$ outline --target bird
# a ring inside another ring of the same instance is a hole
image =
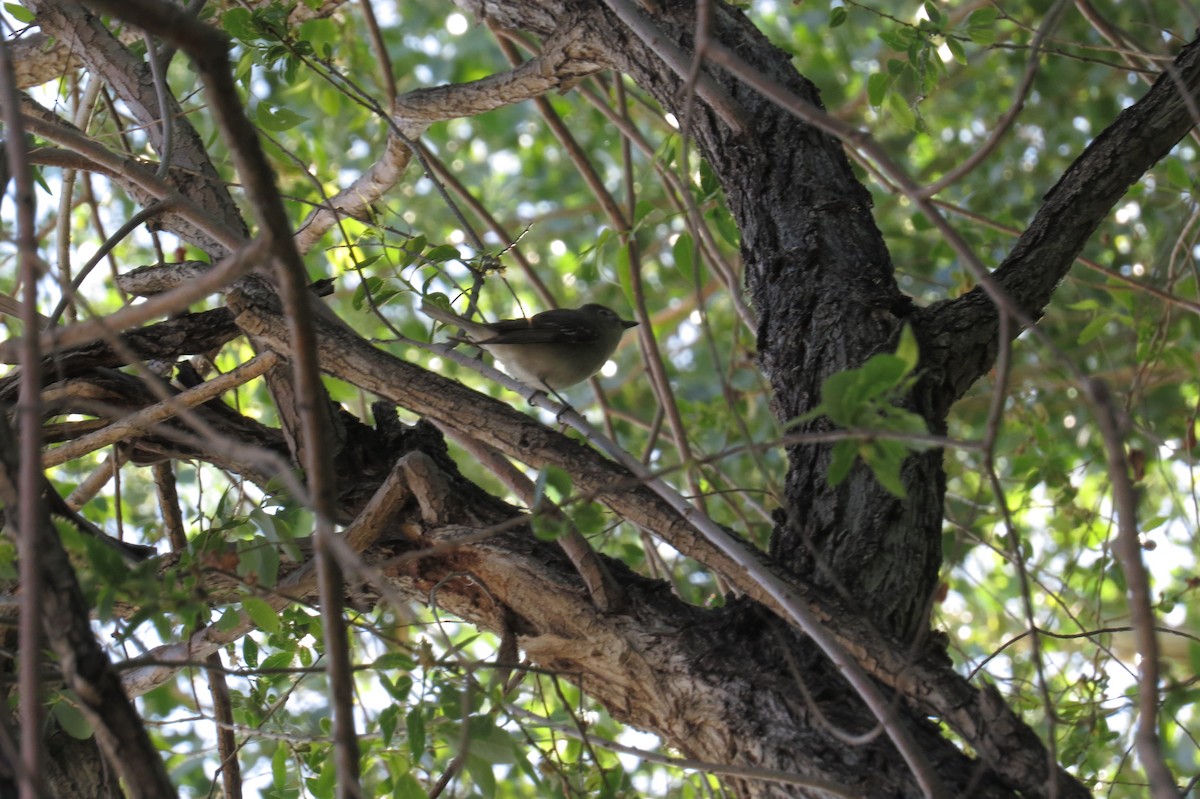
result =
[[[527,318],[502,320],[490,323],[472,321],[425,299],[420,307],[424,314],[440,322],[461,328],[467,336],[457,338],[486,350],[502,363],[509,374],[526,385],[553,393],[584,381],[600,370],[616,349],[625,331],[637,325],[635,321],[624,320],[610,308],[592,302],[578,308],[548,310]]]

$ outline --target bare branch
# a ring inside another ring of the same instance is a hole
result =
[[[15,177],[15,201],[17,208],[16,238],[19,276],[24,291],[20,311],[23,333],[20,344],[22,369],[16,415],[20,437],[16,458],[20,468],[17,485],[20,575],[24,612],[19,629],[20,665],[19,692],[22,721],[20,791],[22,799],[33,799],[41,793],[37,778],[43,771],[41,656],[43,644],[41,621],[31,610],[42,607],[44,566],[39,531],[43,519],[38,500],[44,478],[37,462],[41,447],[40,403],[41,351],[37,334],[37,247],[35,233],[36,204],[33,181],[26,155],[25,139],[7,43],[0,41],[0,102],[7,139],[7,173]]]
[[[577,81],[606,67],[594,54],[582,51],[575,42],[562,38],[547,41],[543,53],[509,71],[467,83],[418,89],[397,98],[390,117],[392,128],[382,155],[364,174],[332,198],[326,206],[313,212],[298,228],[295,247],[306,253],[335,223],[339,213],[357,219],[398,182],[412,159],[411,145],[428,127],[436,122],[476,115],[541,96],[551,91],[568,89]]]
[[[1146,772],[1153,799],[1180,799],[1181,795],[1165,759],[1158,733],[1159,715],[1159,647],[1149,579],[1142,557],[1138,531],[1136,493],[1131,478],[1124,437],[1112,396],[1103,380],[1092,378],[1088,384],[1097,424],[1104,443],[1117,513],[1118,531],[1116,550],[1124,572],[1139,657],[1137,732],[1135,738],[1138,756]]]
[[[51,450],[42,456],[43,467],[48,468],[79,458],[88,453],[125,439],[136,438],[139,434],[148,432],[160,423],[175,416],[184,408],[195,407],[216,398],[230,390],[260,376],[275,366],[279,358],[274,352],[266,352],[231,371],[221,375],[198,386],[182,392],[166,401],[157,404],[125,417],[103,429]]]

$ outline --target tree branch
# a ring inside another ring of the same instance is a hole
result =
[[[678,513],[620,466],[552,431],[511,407],[384,353],[346,330],[317,320],[320,364],[328,374],[376,394],[437,422],[464,432],[533,467],[556,466],[570,472],[577,488],[607,505],[631,523],[655,533],[684,554],[729,578],[733,585],[784,619],[791,615],[774,594],[749,576],[744,568],[697,533]],[[821,598],[809,587],[783,572],[763,554],[746,545],[742,556],[757,563],[757,571],[772,575],[798,602],[804,605],[863,669],[919,706],[943,719],[977,750],[992,769],[1034,796],[1042,796],[1051,779],[1057,782],[1060,799],[1087,796],[1084,788],[1063,770],[1048,771],[1045,747],[993,691],[978,692],[936,656],[914,660],[906,648],[881,636],[874,624],[828,598]],[[288,347],[286,328],[278,313],[244,292],[235,292],[228,297],[239,324],[286,354]],[[456,607],[455,612],[471,614],[470,608]]]
[[[1196,106],[1200,85],[1200,38],[1184,46],[1173,63],[1163,71],[1145,96],[1122,112],[1110,126],[1100,133],[1047,193],[1043,205],[1007,257],[992,274],[993,280],[1028,318],[1040,318],[1058,286],[1093,233],[1128,189],[1153,165],[1166,156],[1197,122]],[[944,363],[947,396],[955,400],[992,367],[997,350],[998,312],[981,286],[958,298],[931,307],[923,313],[928,328],[949,337],[947,349],[937,348],[954,363]],[[1019,335],[1022,327],[1014,325],[1013,336]]]

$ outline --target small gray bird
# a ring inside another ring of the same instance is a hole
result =
[[[539,313],[528,319],[503,320],[492,323],[475,322],[424,300],[420,306],[423,313],[444,324],[460,327],[467,335],[462,340],[486,350],[504,365],[507,372],[518,380],[532,387],[552,391],[563,389],[584,381],[599,371],[615,350],[626,329],[636,326],[637,322],[622,320],[612,309],[591,302],[577,309],[555,309]]]

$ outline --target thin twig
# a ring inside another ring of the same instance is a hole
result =
[[[239,748],[233,731],[230,727],[233,722],[231,696],[225,677],[221,655],[219,651],[210,654],[206,660],[209,666],[205,671],[210,688],[218,745],[219,765],[217,771],[221,774],[224,799],[242,799],[242,779],[240,765],[237,755]]]
[[[379,24],[374,11],[372,0],[360,0],[360,6],[367,26],[372,49],[378,62],[380,75],[385,91],[386,107],[393,107],[397,96],[397,89],[392,62],[381,32]]]
[[[1091,378],[1086,385],[1093,402],[1097,425],[1104,443],[1117,514],[1118,533],[1116,551],[1124,573],[1139,656],[1138,705],[1139,710],[1135,742],[1139,758],[1146,773],[1154,799],[1179,799],[1181,795],[1165,759],[1158,733],[1159,713],[1159,652],[1149,578],[1142,560],[1137,521],[1137,496],[1130,474],[1122,428],[1112,396],[1106,384],[1098,378]]]
[[[959,165],[923,189],[922,196],[933,197],[971,172],[993,152],[1007,133],[1022,110],[1040,66],[1041,47],[1045,39],[1057,25],[1070,0],[1058,0],[1046,14],[1031,43],[1026,67],[1009,108],[993,128],[987,140]]]
[[[691,68],[687,55],[672,41],[630,0],[605,0],[605,3],[638,38],[668,66],[682,81],[688,78]],[[744,132],[748,113],[710,76],[702,71],[694,83],[696,95],[707,103],[731,131],[738,135]]]
[[[112,236],[107,238],[71,281],[64,284],[62,297],[44,326],[49,327],[56,325],[62,317],[64,311],[70,306],[83,283],[94,267],[119,243],[144,222],[174,210],[177,204],[170,200],[152,203],[141,210],[123,224]]]
[[[139,304],[126,306],[107,316],[63,327],[56,327],[42,333],[39,344],[43,350],[64,349],[82,345],[103,338],[110,337],[121,331],[159,317],[184,311],[193,302],[219,291],[236,279],[260,264],[266,257],[267,241],[256,239],[235,250],[232,254],[195,279],[167,292],[154,296]]]
[[[115,475],[128,459],[128,451],[120,448],[114,448],[114,450],[97,469],[75,488],[65,499],[67,505],[74,509],[78,510],[95,496],[104,485]]]
[[[7,169],[15,184],[14,198],[17,215],[15,237],[22,294],[21,372],[16,417],[19,432],[18,459],[19,464],[17,520],[19,539],[21,597],[23,610],[18,629],[19,665],[18,687],[21,719],[21,775],[19,785],[21,799],[35,799],[43,793],[40,783],[44,753],[42,720],[44,716],[41,685],[43,638],[41,609],[43,605],[43,571],[40,527],[44,510],[40,502],[43,477],[39,460],[41,445],[41,348],[38,334],[37,303],[38,259],[35,227],[36,203],[33,181],[26,155],[26,143],[8,45],[0,36],[0,100],[7,143]]]

